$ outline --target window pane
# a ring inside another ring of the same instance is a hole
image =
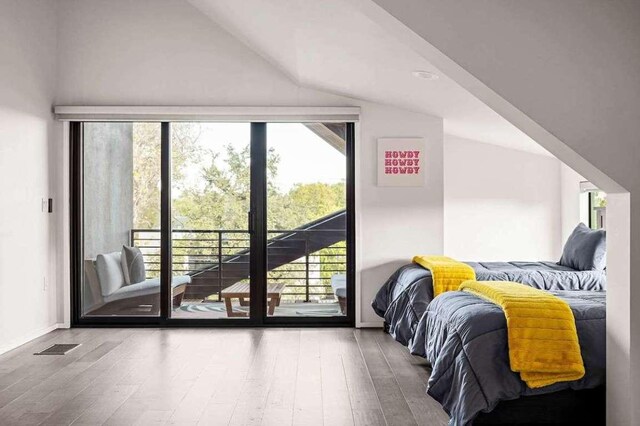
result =
[[[268,267],[268,314],[279,316],[299,316],[320,317],[344,315],[346,311],[346,137],[346,125],[342,123],[281,123],[268,125],[267,216],[269,242],[267,247]]]
[[[250,123],[171,123],[172,164],[172,261],[174,285],[172,293],[174,305],[171,315],[175,318],[249,318],[250,282],[250,243],[247,217],[250,205]],[[175,284],[185,282],[185,290]]]
[[[84,273],[82,291],[82,313],[86,316],[159,316],[160,286],[160,125],[156,123],[85,123],[83,146],[83,225]]]
[[[606,224],[605,220],[606,218],[606,193],[599,191],[593,191],[589,193],[591,205],[590,218],[590,225],[593,229],[597,229],[604,228]]]

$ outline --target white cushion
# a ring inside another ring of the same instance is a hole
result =
[[[126,299],[141,296],[156,294],[160,293],[160,278],[153,278],[140,283],[133,284],[125,286],[116,291],[107,297],[105,297],[105,302],[112,302],[116,300]],[[191,283],[191,276],[174,276],[172,279],[172,288],[182,285]]]
[[[346,274],[334,274],[331,278],[331,285],[333,289],[334,293],[337,297],[346,298]]]
[[[100,284],[102,296],[106,297],[120,289],[125,283],[121,265],[121,252],[112,252],[114,253],[102,254],[97,255],[96,260],[96,270]]]

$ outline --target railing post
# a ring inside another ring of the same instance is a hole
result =
[[[309,287],[310,283],[309,278],[309,270],[310,266],[309,263],[308,240],[308,235],[305,231],[305,279],[306,283],[305,290],[305,302],[309,302],[310,300],[310,296]]]
[[[222,301],[221,295],[222,287],[222,231],[218,231],[218,256],[217,254],[218,260],[218,301]]]

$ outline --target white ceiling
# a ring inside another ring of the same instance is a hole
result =
[[[393,105],[443,118],[446,134],[541,154],[551,155],[531,139],[434,67],[420,55],[397,40],[346,0],[188,0],[197,8],[301,85],[355,98]],[[413,70],[433,71],[441,77],[437,80],[424,80],[412,76]]]

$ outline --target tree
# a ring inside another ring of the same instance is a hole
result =
[[[209,152],[209,162],[201,166],[200,179],[204,184],[200,187],[192,186],[184,189],[180,197],[173,201],[173,215],[174,229],[214,229],[247,230],[247,213],[250,208],[250,153],[248,145],[239,149],[229,143],[225,148],[225,158],[214,152]],[[269,150],[267,157],[268,193],[274,196],[279,195],[274,183],[280,158],[273,150]]]
[[[160,125],[156,123],[133,123],[133,156],[135,165],[133,169],[133,197],[134,227],[146,229],[156,229],[160,227],[160,209],[161,169],[160,164],[161,160]],[[184,177],[184,168],[199,157],[201,150],[197,144],[201,131],[199,124],[188,123],[188,127],[179,123],[172,125],[172,175],[174,186],[180,186]]]

